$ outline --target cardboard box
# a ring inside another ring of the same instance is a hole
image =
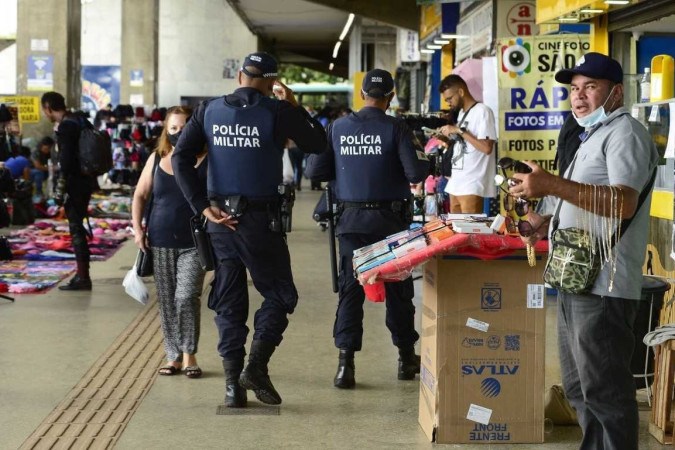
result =
[[[451,257],[437,257],[426,263],[424,269],[419,412],[419,423],[430,440],[439,443],[540,443],[544,441],[544,409],[545,291],[542,282],[543,260],[530,269],[524,254],[519,256],[490,261]]]

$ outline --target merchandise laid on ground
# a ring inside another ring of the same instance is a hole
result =
[[[74,261],[35,261],[17,260],[15,261],[5,261],[0,264],[0,292],[21,293],[43,293],[73,273],[75,269],[75,265]]]
[[[68,276],[74,271],[75,265],[67,222],[49,219],[45,219],[19,230],[11,232],[7,237],[12,253],[12,260],[0,262],[0,292],[23,293],[43,292]],[[93,262],[106,260],[115,253],[120,246],[130,235],[128,228],[130,224],[129,220],[89,218],[93,237],[88,241]]]
[[[89,204],[88,210],[90,217],[125,219],[131,219],[131,194],[128,190],[108,191],[103,190],[93,194]],[[34,216],[40,218],[56,218],[60,219],[65,217],[63,208],[59,207],[51,200],[45,200],[41,198],[36,198],[33,203],[35,210]]]
[[[67,221],[42,220],[25,228],[13,232],[7,237],[12,250],[13,259],[20,259],[40,261],[51,261],[70,260],[74,259]],[[89,218],[92,236],[89,240],[89,246],[92,260],[105,260],[113,254],[122,242],[131,235],[127,229],[131,223],[127,220],[113,219]],[[85,221],[85,229],[88,227]]]
[[[89,212],[92,217],[96,217],[122,219],[131,219],[131,198],[130,193],[120,192],[112,192],[104,194],[102,193],[93,194],[89,206]]]

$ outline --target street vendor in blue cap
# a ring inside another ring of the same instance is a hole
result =
[[[624,104],[623,69],[617,61],[600,53],[590,52],[581,57],[573,68],[557,71],[555,81],[570,86],[571,113],[584,131],[580,136],[581,144],[575,157],[564,174],[556,176],[529,162],[532,173],[513,175],[510,194],[522,201],[551,195],[555,206],[548,216],[529,213],[530,228],[519,227],[529,244],[548,235],[550,244],[548,261],[544,276],[545,281],[558,290],[558,336],[561,371],[564,391],[576,413],[583,433],[580,449],[637,449],[639,420],[635,384],[631,369],[631,357],[636,344],[633,329],[641,297],[642,271],[647,241],[651,195],[658,155],[651,137],[645,127],[631,116]]]

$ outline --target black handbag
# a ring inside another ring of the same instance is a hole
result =
[[[145,251],[139,249],[136,261],[136,271],[138,276],[143,277],[147,277],[153,275],[153,263],[152,252],[149,246],[147,246]],[[145,210],[144,220],[147,228],[155,194],[151,191],[149,200]],[[155,154],[155,156],[152,174],[153,174],[153,180],[159,164],[160,158],[158,154]]]
[[[145,252],[139,249],[138,254],[136,260],[136,269],[137,275],[141,277],[145,277],[153,275],[153,263],[152,252],[149,246]]]
[[[210,238],[205,229],[205,224],[207,219],[200,214],[197,214],[191,218],[190,222],[191,226],[191,231],[194,243],[198,253],[201,268],[206,271],[210,271],[214,269],[214,258]]]

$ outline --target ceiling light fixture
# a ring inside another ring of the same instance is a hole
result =
[[[332,71],[334,67],[334,63],[332,61],[329,65],[329,71]]]
[[[337,55],[342,42],[341,41],[337,41],[339,42],[336,42],[332,55],[332,56],[334,59],[337,58]]]
[[[427,49],[438,50],[442,48],[442,45],[439,45],[427,44]]]
[[[339,39],[340,41],[344,40],[349,31],[355,17],[354,13],[350,13],[348,17],[347,21],[340,35]]]
[[[624,5],[630,3],[630,0],[604,0],[605,5],[606,4],[613,5]]]
[[[429,49],[422,49],[421,48],[420,53],[428,54],[432,54],[436,51],[435,50]]]
[[[442,39],[465,39],[469,37],[465,35],[451,34],[446,34],[445,33],[441,34],[441,36]]]
[[[577,17],[561,17],[557,19],[560,22],[579,22],[579,18]]]
[[[582,9],[579,11],[580,13],[591,14],[595,14],[604,13],[605,11],[606,10],[598,9],[590,9],[586,8],[588,9]]]
[[[450,40],[448,39],[434,39],[433,42],[435,44],[445,45],[450,43]]]

